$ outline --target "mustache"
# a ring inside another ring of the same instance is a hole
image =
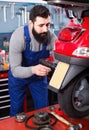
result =
[[[44,32],[39,34],[42,36],[44,36],[48,34],[47,32]]]
[[[35,39],[40,43],[47,43],[48,41],[48,32],[37,33],[34,28],[33,26],[32,32]]]

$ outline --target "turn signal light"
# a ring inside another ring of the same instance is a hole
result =
[[[87,47],[80,47],[75,50],[74,51],[72,54],[76,56],[79,56],[89,58],[89,48]]]

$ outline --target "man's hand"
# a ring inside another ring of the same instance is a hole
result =
[[[48,74],[51,70],[51,68],[45,66],[40,64],[39,64],[35,66],[32,66],[32,74],[35,74],[39,76],[44,76],[48,75]]]

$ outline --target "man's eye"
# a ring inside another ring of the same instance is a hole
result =
[[[46,26],[47,28],[50,27],[50,23],[46,24],[43,24],[45,25],[41,24],[38,26],[41,27]]]
[[[43,27],[43,25],[39,25],[39,27]]]
[[[49,22],[48,24],[46,24],[47,27],[51,27],[50,26]]]

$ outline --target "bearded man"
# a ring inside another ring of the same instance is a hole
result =
[[[28,25],[25,25],[27,26],[17,28],[13,33],[10,40],[9,53],[9,62],[10,66],[9,73],[9,80],[8,82],[11,105],[10,110],[10,116],[13,116],[17,114],[18,113],[23,112],[24,97],[26,90],[27,86],[28,87],[33,99],[35,109],[39,109],[48,106],[48,86],[47,77],[48,73],[52,70],[50,68],[43,65],[39,64],[39,59],[49,57],[50,53],[53,49],[54,47],[54,43],[57,37],[56,36],[54,33],[50,32],[50,13],[48,9],[45,6],[41,5],[36,5],[31,9],[29,17]]]

